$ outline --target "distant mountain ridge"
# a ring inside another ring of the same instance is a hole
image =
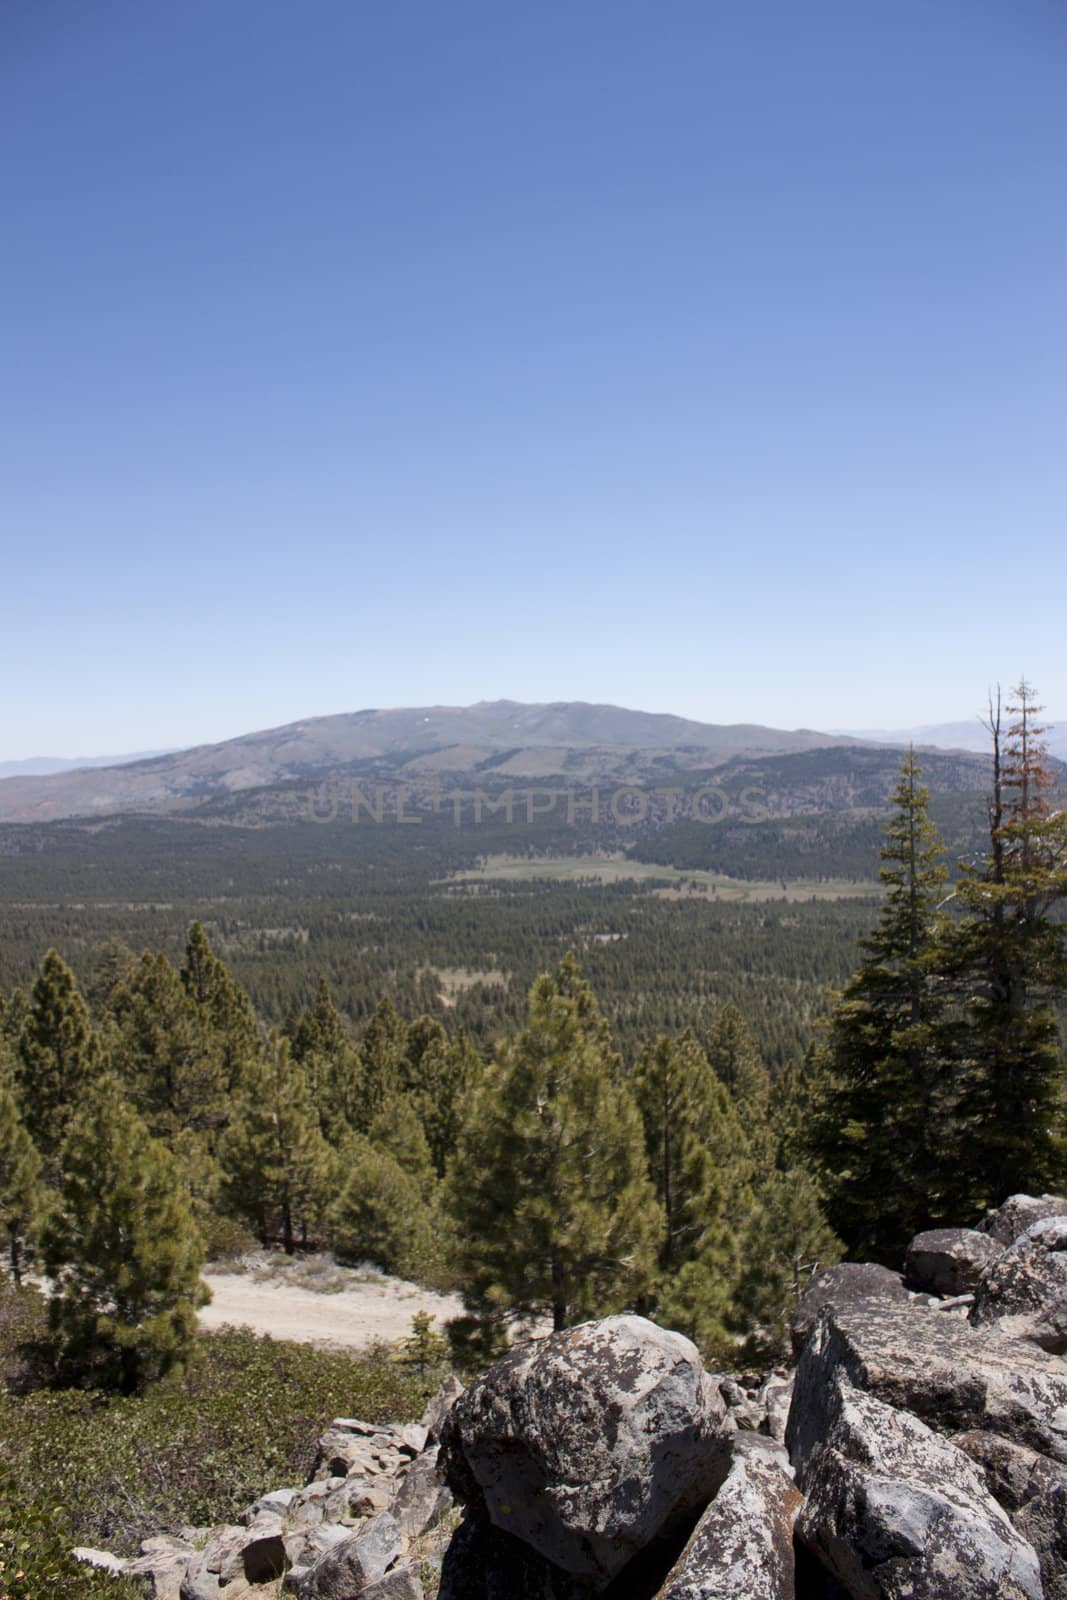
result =
[[[980,717],[976,716],[970,720],[891,730],[841,730],[853,737],[874,742],[901,745],[911,743],[921,746],[986,753],[989,749],[990,737]],[[1067,760],[1067,718],[1047,718],[1042,714],[1040,721],[1047,726],[1046,740],[1050,753],[1062,760]]]
[[[104,756],[65,758],[41,756],[9,761],[0,761],[0,780],[13,777],[40,777],[89,768],[115,767],[174,753],[172,748]]]
[[[676,716],[580,702],[529,704],[501,699],[465,707],[372,709],[304,720],[214,744],[110,766],[85,767],[48,776],[12,776],[0,780],[0,822],[46,821],[138,811],[188,810],[204,800],[296,781],[319,781],[332,774],[379,772],[395,776],[477,772],[489,765],[497,776],[536,780],[558,774],[576,778],[630,778],[645,768],[658,771],[707,769],[739,757],[786,755],[827,748],[854,747],[862,740],[805,729],[779,730],[752,724],[707,724]]]

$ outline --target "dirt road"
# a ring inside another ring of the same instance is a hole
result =
[[[211,1330],[227,1324],[244,1326],[280,1339],[360,1349],[377,1340],[393,1342],[410,1334],[412,1316],[423,1309],[436,1318],[439,1331],[446,1320],[463,1312],[460,1298],[436,1294],[398,1279],[387,1278],[356,1284],[336,1293],[321,1293],[282,1282],[258,1281],[243,1273],[207,1273],[203,1275],[214,1299],[199,1312],[200,1325]]]

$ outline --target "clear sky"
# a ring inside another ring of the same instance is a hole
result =
[[[968,717],[992,680],[1028,672],[1053,708],[1067,706],[1067,12],[1060,0],[537,0],[5,0],[0,11],[0,606],[0,758],[160,748],[356,707],[496,699],[601,699],[720,721],[863,728]]]

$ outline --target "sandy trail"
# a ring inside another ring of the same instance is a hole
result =
[[[432,1293],[402,1280],[385,1277],[332,1293],[322,1293],[281,1282],[255,1281],[245,1274],[204,1272],[203,1279],[212,1292],[212,1301],[199,1312],[200,1326],[213,1330],[227,1324],[247,1327],[279,1339],[360,1349],[377,1340],[392,1342],[410,1335],[412,1315],[422,1310],[437,1318],[438,1332],[446,1320],[463,1313],[460,1297]]]

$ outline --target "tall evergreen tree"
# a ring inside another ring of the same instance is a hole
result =
[[[773,1155],[773,1142],[769,1127],[771,1088],[770,1078],[753,1035],[744,1016],[736,1006],[727,1002],[717,1007],[702,1030],[702,1043],[712,1070],[728,1091],[749,1145],[750,1153],[757,1171],[769,1168]]]
[[[30,1015],[30,1001],[22,989],[17,988],[5,999],[0,999],[0,1035],[10,1046],[12,1050],[16,1049]]]
[[[788,1357],[788,1322],[813,1274],[841,1260],[841,1245],[825,1220],[821,1193],[813,1176],[803,1167],[774,1168],[760,1178],[754,1192],[754,1206],[747,1226],[743,1252],[743,1268],[737,1288],[734,1316],[758,1348],[760,1359]]]
[[[1067,985],[1067,927],[1052,914],[1067,894],[1067,813],[1053,806],[1050,793],[1054,780],[1034,692],[1024,679],[1015,689],[1004,726],[999,692],[989,711],[993,772],[988,811],[989,845],[980,865],[965,864],[955,897],[962,914],[948,941],[946,959],[964,1017],[954,1036],[963,1081],[952,1167],[957,1207],[974,1213],[1018,1190],[1039,1191],[1065,1181],[1063,1065],[1052,1001]]]
[[[352,1041],[343,1018],[334,1005],[328,981],[324,976],[319,978],[315,1002],[305,1009],[286,1030],[291,1042],[291,1051],[294,1061],[301,1062],[311,1053],[330,1058],[342,1054]]]
[[[279,1231],[286,1253],[293,1254],[298,1235],[305,1236],[312,1225],[323,1218],[335,1173],[334,1156],[323,1138],[302,1065],[292,1060],[287,1040],[274,1038],[248,1070],[232,1121],[220,1147],[220,1160],[227,1177],[227,1187],[233,1205],[252,1222],[265,1246]]]
[[[286,1029],[293,1060],[304,1068],[313,1104],[317,1109],[324,1134],[334,1144],[341,1142],[348,1131],[362,1123],[362,1069],[354,1042],[342,1016],[333,1004],[328,981],[320,977],[315,1002],[303,1011]]]
[[[526,1029],[507,1045],[471,1096],[447,1187],[448,1202],[459,1231],[471,1306],[504,1306],[526,1314],[550,1313],[555,1328],[628,1305],[648,1289],[663,1228],[662,1216],[648,1177],[640,1116],[628,1090],[613,1081],[613,1056],[599,1027],[590,1028],[587,1006],[573,988],[573,971],[568,966],[532,985]]]
[[[409,1096],[397,1095],[387,1102],[369,1129],[368,1136],[370,1143],[377,1149],[389,1153],[416,1186],[421,1198],[429,1204],[438,1185],[428,1143],[414,1104]]]
[[[4,1237],[11,1275],[16,1285],[21,1284],[23,1271],[35,1228],[43,1208],[44,1192],[41,1180],[41,1162],[21,1116],[15,1089],[14,1061],[5,1040],[0,1039],[0,1228]]]
[[[702,1250],[708,1233],[724,1217],[729,1191],[748,1177],[743,1138],[725,1089],[712,1072],[707,1057],[690,1031],[678,1037],[663,1036],[640,1056],[632,1077],[632,1091],[642,1117],[650,1174],[665,1218],[658,1263],[663,1273],[675,1270]]]
[[[117,1026],[109,1041],[110,1056],[153,1136],[171,1139],[182,1129],[219,1130],[228,1115],[228,1074],[221,1050],[197,1004],[184,987],[177,971],[163,953],[146,953],[113,995],[112,1007]]]
[[[740,1267],[739,1243],[751,1205],[750,1183],[752,1168],[749,1148],[731,1098],[691,1032],[676,1038],[664,1036],[642,1054],[633,1073],[633,1090],[643,1118],[650,1172],[665,1220],[659,1251],[659,1274],[654,1291],[658,1319],[691,1335],[705,1350],[717,1349],[727,1338]]]
[[[195,1336],[196,1308],[209,1297],[199,1278],[202,1247],[173,1158],[163,1145],[152,1139],[113,1075],[105,1074],[90,1087],[72,1118],[62,1147],[59,1203],[43,1234],[43,1258],[53,1284],[48,1313],[64,1375],[129,1393],[185,1360]]]
[[[367,1024],[358,1048],[359,1075],[358,1102],[352,1109],[351,1124],[363,1133],[367,1131],[386,1105],[399,1091],[403,1076],[409,1029],[389,997],[385,996],[379,1003]]]
[[[444,1176],[448,1160],[455,1150],[461,1124],[461,1109],[464,1098],[484,1069],[484,1064],[462,1028],[451,1041],[444,1027],[433,1018],[416,1018],[408,1030],[406,1050],[401,1069],[402,1088],[411,1101],[420,1119],[437,1176]]]
[[[92,1016],[98,1025],[103,1024],[111,1016],[112,1000],[115,992],[134,970],[138,959],[135,953],[125,941],[119,938],[108,938],[98,946],[85,988],[85,996]]]
[[[227,1093],[232,1093],[238,1086],[246,1064],[258,1050],[259,1036],[255,1015],[247,996],[234,979],[226,966],[213,952],[201,923],[197,920],[190,926],[180,978],[183,987],[197,1007],[204,1023],[215,1044]]]
[[[45,1162],[54,1160],[73,1112],[103,1067],[102,1051],[91,1026],[88,1008],[79,991],[73,972],[54,949],[48,951],[31,995],[30,1007],[18,1043],[17,1084],[24,1122]]]
[[[811,1148],[825,1182],[829,1222],[851,1251],[896,1264],[914,1233],[950,1219],[945,1149],[953,1126],[953,1083],[945,1046],[946,992],[938,967],[946,920],[940,906],[946,876],[940,838],[928,814],[929,797],[912,751],[903,764],[884,843],[880,876],[886,891],[877,930],[860,944],[865,958],[839,998],[815,1059],[816,1103],[810,1130]]]

